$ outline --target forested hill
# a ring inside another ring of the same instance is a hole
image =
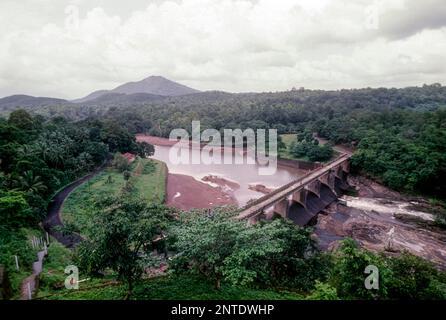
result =
[[[446,191],[446,87],[437,84],[399,89],[368,89],[329,91],[299,90],[271,93],[252,93],[234,94],[216,91],[198,93],[176,97],[163,97],[151,95],[118,95],[119,100],[107,95],[100,103],[61,104],[31,107],[22,106],[34,113],[49,117],[61,116],[75,121],[88,118],[113,121],[133,133],[144,132],[154,135],[167,137],[174,128],[189,129],[193,120],[201,120],[202,129],[243,128],[264,129],[273,128],[283,133],[315,132],[335,143],[348,144],[357,148],[353,161],[354,168],[381,181],[394,189],[432,194],[445,199]]]
[[[236,94],[218,91],[209,91],[177,96],[166,96],[150,94],[123,94],[102,92],[99,96],[93,97],[87,101],[77,102],[51,98],[42,98],[20,95],[0,98],[0,113],[5,115],[17,109],[22,108],[26,109],[33,113],[49,116],[64,116],[73,120],[84,119],[92,115],[103,115],[112,107],[126,108],[146,106],[158,106],[162,108],[169,106],[177,106],[181,108],[207,106],[227,108],[235,107],[242,108],[248,107],[252,108],[261,107],[267,105],[271,107],[322,107],[335,110],[366,108],[370,108],[376,111],[391,108],[407,108],[419,110],[434,110],[440,107],[446,106],[446,87],[437,84],[399,89],[373,88],[332,91],[314,90],[293,90],[282,92],[250,93],[242,93]]]

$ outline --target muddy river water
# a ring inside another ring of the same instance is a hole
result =
[[[243,206],[251,199],[259,198],[263,195],[262,191],[275,189],[303,175],[305,171],[287,166],[278,165],[276,172],[272,175],[260,175],[260,164],[248,164],[247,157],[239,150],[233,150],[232,155],[223,151],[214,152],[214,156],[219,156],[217,152],[221,153],[222,164],[205,164],[179,163],[170,160],[169,153],[180,153],[179,147],[173,146],[162,146],[156,145],[155,152],[152,158],[162,161],[167,165],[169,171],[168,190],[168,203],[182,209],[203,208],[227,204]],[[200,155],[200,149],[188,149],[191,157]],[[231,164],[224,164],[224,159],[230,157]]]

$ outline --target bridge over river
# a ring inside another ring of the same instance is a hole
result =
[[[317,214],[340,196],[343,190],[349,187],[346,180],[349,169],[350,154],[343,154],[336,159],[296,180],[291,182],[256,200],[250,202],[244,207],[238,217],[241,220],[246,219],[257,220],[268,215],[274,214],[291,219],[296,223],[303,226],[308,224]]]

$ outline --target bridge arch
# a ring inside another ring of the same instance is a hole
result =
[[[308,212],[307,210],[301,203],[293,201],[290,206],[287,215],[288,219],[292,220],[295,224],[302,226],[304,226],[308,224],[308,222],[315,216]]]
[[[337,199],[338,195],[334,192],[333,191],[330,187],[323,183],[321,183],[320,192],[320,199],[322,203],[323,201],[324,207],[322,210],[330,204]]]

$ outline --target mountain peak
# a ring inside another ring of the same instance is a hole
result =
[[[129,95],[133,94],[142,93],[161,96],[179,96],[201,92],[158,75],[152,75],[140,81],[134,82],[129,82],[119,86],[112,90],[106,90],[96,91],[81,99],[75,100],[75,102],[85,102],[99,97],[105,94],[112,93],[116,93]]]
[[[143,80],[143,81],[158,80],[165,80],[170,81],[170,80],[162,76],[157,75],[153,75],[148,77],[144,79]]]

